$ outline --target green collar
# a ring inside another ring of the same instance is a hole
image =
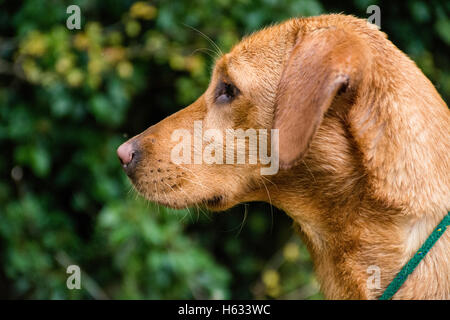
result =
[[[446,229],[450,224],[450,210],[440,223],[426,240],[424,244],[401,270],[394,279],[389,285],[379,299],[380,300],[388,300],[392,298],[395,293],[396,293],[406,280],[408,276],[412,273],[417,266],[437,241],[444,233]]]

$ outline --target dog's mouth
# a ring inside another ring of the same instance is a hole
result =
[[[181,209],[201,206],[214,211],[220,211],[226,209],[229,203],[229,197],[221,192],[221,190],[210,185],[205,181],[198,181],[196,174],[190,176],[183,171],[164,166],[158,163],[158,167],[141,168],[130,173],[128,175],[135,189],[140,195],[149,200],[158,204],[175,209]]]
[[[216,195],[214,196],[203,201],[203,202],[208,208],[212,208],[212,209],[221,207],[225,203],[223,195]]]
[[[148,185],[140,183],[135,179],[131,179],[133,185],[136,191],[141,194],[144,198],[164,206],[176,209],[184,209],[184,208],[200,206],[210,210],[219,211],[226,208],[227,203],[225,195],[220,194],[216,194],[212,196],[204,197],[197,197],[192,195],[192,193],[188,193],[177,188],[176,185],[163,189],[164,186],[158,185],[160,186],[155,185],[155,190],[148,191],[154,185],[150,184]]]
[[[155,201],[161,205],[172,208],[177,209],[183,209],[191,207],[202,207],[209,210],[216,211],[220,211],[226,209],[227,203],[225,200],[225,196],[221,195],[216,195],[210,198],[206,198],[199,201],[185,200],[187,199],[181,200],[180,199],[176,200],[168,201],[164,199],[160,199]]]

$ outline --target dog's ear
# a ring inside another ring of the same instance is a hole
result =
[[[358,46],[354,39],[342,30],[334,28],[327,28],[313,31],[299,36],[290,54],[283,71],[277,92],[273,129],[279,129],[279,156],[281,168],[286,169],[291,167],[305,154],[314,135],[322,120],[324,114],[332,103],[334,98],[349,87],[355,87],[360,77],[360,64],[362,57]]]

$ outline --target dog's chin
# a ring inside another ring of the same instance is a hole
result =
[[[223,195],[216,195],[203,201],[202,202],[203,205],[208,209],[212,211],[222,211],[227,209],[231,207],[232,206]]]
[[[229,208],[230,206],[223,195],[216,195],[209,198],[200,199],[197,201],[193,201],[190,199],[179,199],[173,200],[168,197],[164,198],[164,196],[154,195],[156,196],[146,196],[144,195],[147,199],[158,204],[169,208],[176,209],[183,209],[196,207],[201,208],[207,209],[211,211],[223,211]]]
[[[228,209],[232,206],[231,202],[227,200],[226,196],[219,194],[215,194],[207,197],[203,196],[196,197],[193,195],[187,198],[186,194],[173,194],[172,192],[164,193],[152,193],[148,192],[145,187],[141,187],[133,182],[134,189],[143,197],[150,201],[169,208],[176,209],[183,209],[195,207],[199,207],[213,211],[222,211]]]

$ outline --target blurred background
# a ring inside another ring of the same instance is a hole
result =
[[[0,298],[15,299],[263,299],[322,299],[308,253],[292,229],[291,222],[285,214],[263,203],[244,204],[226,212],[213,214],[192,209],[175,211],[149,203],[136,195],[120,166],[115,151],[120,143],[195,100],[206,88],[214,59],[213,46],[204,34],[208,36],[225,52],[243,36],[264,26],[295,16],[309,16],[324,13],[345,13],[368,19],[367,6],[377,4],[381,10],[381,28],[397,46],[415,60],[448,103],[450,94],[450,1],[409,1],[253,0],[175,0],[171,1],[91,0],[78,1],[44,0],[0,1]],[[81,9],[81,30],[68,30],[66,7],[76,3]],[[81,290],[68,290],[66,267],[73,264],[81,267]]]

